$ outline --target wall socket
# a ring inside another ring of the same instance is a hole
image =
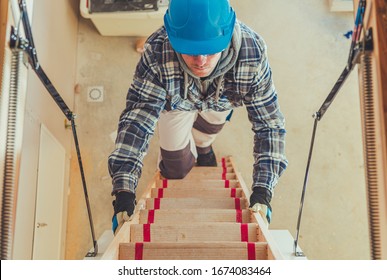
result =
[[[90,102],[102,102],[103,100],[104,90],[103,86],[91,86],[93,87],[88,87],[87,92],[87,101]]]

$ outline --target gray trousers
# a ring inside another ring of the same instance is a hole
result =
[[[160,150],[159,162],[158,166],[162,175],[166,178],[171,179],[181,179],[185,177],[195,164],[196,160],[198,154],[203,154],[208,153],[211,149],[211,144],[214,142],[217,135],[222,129],[231,110],[221,112],[211,111],[204,112],[192,111],[163,111],[158,122],[158,127]]]

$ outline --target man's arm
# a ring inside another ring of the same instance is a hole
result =
[[[153,59],[151,50],[147,50],[142,57],[136,68],[133,82],[128,92],[126,102],[126,107],[120,117],[116,142],[115,149],[109,157],[108,161],[109,171],[113,181],[113,194],[119,191],[129,191],[134,193],[141,175],[142,169],[142,161],[147,151],[150,139],[153,135],[160,113],[163,109],[166,102],[166,94],[164,89],[160,83],[156,67],[153,63]]]
[[[267,206],[267,219],[270,220],[271,207],[270,203],[273,192],[279,178],[286,168],[288,163],[285,154],[285,119],[279,108],[277,93],[273,83],[271,69],[268,62],[266,50],[266,46],[264,44],[261,60],[250,91],[245,97],[244,100],[248,113],[249,120],[252,124],[252,129],[254,133],[254,154],[253,177],[253,192],[250,198],[250,206],[254,211],[254,207],[257,203]]]

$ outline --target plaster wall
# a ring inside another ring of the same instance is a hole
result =
[[[353,13],[333,13],[329,11],[328,1],[312,0],[295,0],[291,1],[277,0],[231,0],[239,19],[247,24],[264,37],[267,43],[270,61],[282,111],[286,118],[287,139],[286,148],[289,165],[276,188],[273,200],[273,219],[270,229],[287,229],[295,236],[300,201],[313,125],[312,114],[318,110],[346,65],[350,42],[343,34],[353,29]],[[302,219],[299,244],[309,259],[369,259],[368,228],[366,204],[358,82],[355,68],[324,117],[319,123],[311,166]],[[135,37],[101,37],[90,20],[79,17],[77,72],[78,93],[75,97],[75,110],[78,116],[79,135],[89,190],[89,194],[97,237],[111,227],[112,206],[111,183],[107,167],[107,158],[115,146],[110,136],[116,129],[119,116],[124,108],[127,90],[130,85],[135,67],[140,56],[134,49]],[[213,146],[218,157],[229,155],[233,156],[247,184],[251,186],[253,137],[245,108],[238,108],[234,113],[232,120],[225,127]],[[75,160],[71,168],[71,188],[69,203],[66,255],[66,259],[82,259],[92,245],[84,200]],[[155,171],[158,153],[157,130],[144,161],[143,173],[136,195],[141,196],[143,189],[151,179]],[[104,86],[104,102],[87,102],[87,89],[91,86]]]

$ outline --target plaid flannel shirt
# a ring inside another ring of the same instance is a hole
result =
[[[113,194],[120,190],[135,192],[141,173],[143,165],[143,159],[146,154],[150,139],[154,133],[160,113],[164,110],[180,110],[184,111],[201,110],[224,111],[245,105],[254,135],[254,144],[253,187],[264,187],[272,192],[280,177],[287,165],[287,160],[284,153],[285,145],[285,138],[284,117],[279,108],[276,90],[273,83],[271,69],[268,62],[265,43],[261,37],[241,22],[239,22],[241,30],[241,45],[238,58],[233,68],[226,72],[222,81],[221,93],[218,100],[213,97],[217,86],[213,83],[209,88],[205,98],[200,91],[200,85],[190,76],[188,83],[188,97],[183,99],[184,83],[184,74],[177,57],[170,44],[164,27],[162,27],[148,38],[145,51],[137,65],[133,80],[127,95],[126,106],[119,119],[118,130],[115,149],[108,158],[109,171],[113,181]]]

